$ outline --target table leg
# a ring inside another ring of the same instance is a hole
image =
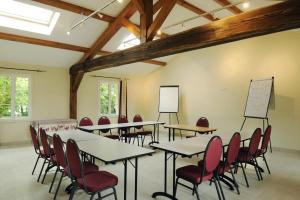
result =
[[[175,141],[175,129],[173,129],[173,141]]]
[[[137,200],[137,193],[138,179],[138,159],[136,156],[135,161],[135,195],[134,199]]]
[[[169,128],[169,143],[171,140],[171,128]]]
[[[175,175],[176,169],[176,156],[174,152],[173,154],[173,185],[172,183],[173,189],[173,198],[175,198],[175,181],[176,173]]]
[[[127,160],[125,160],[124,163],[124,200],[128,199],[127,198]]]
[[[157,124],[157,143],[159,143],[159,124]]]

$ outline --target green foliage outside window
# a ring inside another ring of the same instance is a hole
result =
[[[10,117],[11,115],[11,78],[7,76],[0,76],[0,118],[6,117]]]
[[[103,114],[117,114],[118,110],[118,84],[116,83],[101,83],[100,86],[100,113]]]

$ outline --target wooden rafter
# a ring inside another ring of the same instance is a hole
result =
[[[234,14],[239,14],[243,12],[243,11],[236,6],[233,5],[233,6],[228,7],[227,10],[228,10]],[[231,4],[231,2],[227,0],[215,0],[215,2],[216,2],[222,6],[227,6]]]
[[[121,22],[123,18],[129,18],[136,12],[136,8],[132,2],[130,2],[121,12],[116,18],[109,26],[101,35],[95,42],[89,50],[83,57],[80,61],[81,62],[91,59],[97,54],[97,52],[101,50],[105,45],[115,34],[121,27],[122,26],[122,22]]]
[[[207,12],[203,10],[202,9],[197,7],[190,3],[184,0],[177,0],[177,4],[178,4],[183,7],[199,15],[203,15],[204,18],[209,19],[207,20],[214,21],[219,19],[217,18],[216,18],[212,15],[208,13],[209,14],[204,15],[203,14]]]
[[[144,5],[143,0],[131,0],[137,9],[141,14],[144,12]]]
[[[178,0],[164,0],[164,3],[158,14],[153,22],[150,26],[147,31],[147,40],[153,40],[157,32],[162,25],[163,23],[166,19],[169,14],[175,5],[177,1]]]
[[[55,48],[68,50],[80,52],[84,52],[82,53],[88,52],[88,48],[74,45],[63,43],[46,40],[28,37],[23,36],[0,32],[0,39],[12,41],[25,43],[37,45],[41,46],[45,46]],[[154,64],[162,66],[166,66],[166,63],[164,62],[153,60],[149,60],[147,61],[144,62],[146,63]],[[98,54],[96,55],[107,55],[112,53],[113,52],[104,51],[100,51],[96,53]]]
[[[188,51],[222,44],[249,38],[273,33],[300,27],[300,1],[290,0],[288,1],[263,8],[247,12],[231,17],[216,21],[206,25],[202,26],[180,33],[170,36],[166,38],[149,42],[115,53],[83,63],[72,66],[70,70],[71,74],[84,69],[86,72],[109,68],[116,66],[133,63],[138,61],[160,57]]]
[[[142,8],[144,9],[143,13],[140,14],[140,33],[141,31],[140,39],[141,43],[144,43],[150,41],[148,37],[148,29],[152,23],[153,21],[153,0],[141,0],[143,4],[144,7]]]

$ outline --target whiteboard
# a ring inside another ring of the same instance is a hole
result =
[[[160,86],[159,101],[159,112],[162,113],[177,113],[179,109],[179,86]]]
[[[274,99],[274,92],[273,83],[274,79],[273,78],[270,78],[266,79],[252,80],[250,83],[247,101],[244,116],[247,117],[262,118],[266,118],[267,116],[271,98]]]

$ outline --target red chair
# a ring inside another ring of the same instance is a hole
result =
[[[92,126],[93,124],[92,120],[90,118],[86,117],[85,117],[81,119],[79,123],[79,126]]]
[[[207,146],[205,151],[203,160],[199,161],[198,166],[194,165],[190,165],[176,169],[176,173],[177,179],[176,178],[175,193],[176,197],[177,186],[178,184],[190,189],[196,194],[198,200],[200,199],[198,191],[198,185],[205,181],[214,181],[215,185],[219,199],[221,199],[220,192],[224,198],[222,187],[220,183],[218,174],[216,170],[219,164],[222,154],[222,139],[218,136],[212,137]],[[179,179],[182,179],[192,184],[193,184],[193,188],[185,185],[179,182]]]
[[[143,127],[144,126],[136,126],[138,127],[134,127],[134,131],[138,134],[139,137],[140,135],[141,139],[142,146],[144,145],[145,137],[147,136],[151,136],[151,141],[153,141],[153,136],[152,131],[145,131]],[[138,114],[136,114],[133,119],[133,122],[143,122],[143,121],[142,117]],[[136,130],[139,130],[137,133]]]
[[[267,153],[269,142],[270,144],[270,140],[272,128],[270,124],[266,129],[263,136],[261,147],[262,148],[258,149],[256,156],[256,158],[261,157],[262,157],[264,161],[267,168],[269,174],[271,174],[267,161],[265,157],[266,152]]]
[[[207,127],[208,129],[209,125],[209,122],[207,118],[205,117],[201,117],[201,119],[200,117],[196,123],[196,126],[201,127]],[[186,136],[186,138],[189,138],[196,137],[197,132],[195,132],[194,136]]]
[[[245,171],[243,165],[243,163],[253,165],[254,167],[259,181],[263,179],[262,178],[260,170],[258,168],[258,164],[256,158],[257,153],[258,151],[258,147],[260,143],[261,137],[261,129],[259,128],[257,128],[254,132],[250,139],[250,142],[248,147],[245,147],[245,142],[246,140],[243,141],[243,146],[244,147],[240,148],[239,153],[237,159],[237,161],[242,169],[245,180],[247,187],[249,187],[249,185]]]
[[[35,152],[38,156],[35,163],[34,167],[32,171],[32,175],[33,175],[36,168],[38,162],[41,157],[40,149],[40,145],[38,140],[38,136],[36,131],[30,124],[30,132],[33,145],[34,149]]]
[[[50,169],[56,166],[56,158],[54,152],[52,148],[50,148],[50,143],[49,145],[48,137],[44,129],[40,128],[40,140],[42,145],[42,149],[39,151],[41,151],[41,155],[44,160],[44,162],[38,178],[38,182],[39,181],[41,174],[43,170],[45,164],[47,163],[47,167],[46,167],[42,181],[43,184],[45,179],[45,178],[47,174]]]
[[[118,131],[119,135],[125,140],[126,143],[128,138],[129,138],[129,143],[131,142],[131,138],[134,138],[133,143],[134,143],[136,137],[137,139],[138,135],[137,133],[132,133],[130,132],[130,128],[126,127],[122,128],[119,128]],[[118,122],[119,124],[124,123],[128,123],[128,120],[126,116],[124,115],[120,115],[118,118]],[[139,142],[138,140],[138,144],[139,146]]]
[[[231,184],[227,181],[229,181],[234,185],[236,189],[238,194],[240,194],[239,189],[239,187],[236,181],[235,176],[233,172],[234,167],[235,169],[236,164],[236,160],[239,152],[241,139],[241,136],[239,132],[235,132],[230,141],[226,152],[223,158],[225,158],[220,162],[218,170],[220,181],[224,182],[227,185],[231,188],[232,188]],[[225,175],[226,172],[230,173],[232,177],[232,179]]]
[[[70,176],[72,181],[73,186],[71,190],[70,197],[69,199],[72,200],[75,193],[77,189],[83,189],[87,194],[91,195],[91,200],[97,193],[99,199],[104,198],[113,194],[116,200],[117,196],[116,192],[115,187],[118,183],[118,178],[114,175],[108,172],[104,171],[96,171],[85,174],[83,171],[83,167],[81,159],[79,154],[79,150],[77,145],[75,141],[70,138],[67,142],[66,151],[66,155],[68,163]],[[102,192],[108,189],[112,189],[114,191],[101,197],[101,192]]]
[[[64,147],[63,143],[59,135],[55,134],[53,136],[53,146],[54,152],[56,156],[57,166],[56,172],[55,173],[50,187],[49,192],[51,192],[53,185],[54,182],[56,178],[57,173],[60,172],[61,174],[55,193],[54,199],[56,199],[57,194],[59,190],[62,179],[64,176],[68,176],[69,175],[69,171],[65,154]],[[84,162],[83,165],[83,170],[84,174],[87,174],[91,172],[98,171],[98,166],[95,165],[89,162]]]
[[[99,130],[101,131],[99,132],[106,133],[110,132],[110,135],[106,135],[103,137],[105,137],[116,140],[120,140],[120,139],[119,135],[113,135],[111,131],[111,129],[101,129],[103,130]],[[106,125],[111,124],[111,123],[108,117],[104,116],[103,116],[101,117],[100,117],[98,121],[98,125]]]

